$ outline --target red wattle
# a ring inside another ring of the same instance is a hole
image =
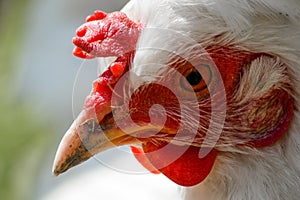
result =
[[[143,144],[143,150],[146,156],[151,163],[155,168],[166,176],[171,180],[177,184],[183,186],[192,186],[196,185],[200,183],[208,176],[212,169],[217,156],[216,150],[212,149],[204,158],[199,158],[199,152],[200,148],[198,147],[191,146],[186,149],[186,147],[169,144],[173,150],[171,151],[159,151],[167,145],[162,145],[158,146],[151,143]],[[184,150],[184,153],[172,162],[168,163],[169,162],[167,158],[173,157],[175,152],[180,152]]]
[[[134,146],[130,146],[132,152],[135,157],[142,165],[144,167],[149,171],[154,174],[160,174],[160,170],[159,172],[151,163],[148,159],[145,153],[144,153],[142,148],[139,148]]]

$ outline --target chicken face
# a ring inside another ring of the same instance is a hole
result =
[[[141,33],[145,28],[129,19],[122,13],[106,14],[98,11],[87,19],[87,23],[80,27],[77,32],[77,37],[73,41],[76,46],[74,53],[78,57],[88,58],[108,56],[115,56],[119,57],[94,81],[92,92],[87,98],[82,112],[73,123],[60,144],[54,166],[54,173],[59,174],[100,152],[112,147],[130,144],[136,144],[141,147],[132,147],[133,152],[138,160],[152,172],[161,172],[179,185],[188,186],[196,185],[204,180],[212,170],[218,154],[231,148],[244,146],[258,148],[268,146],[279,140],[286,131],[292,117],[293,105],[293,97],[289,95],[290,85],[285,65],[273,56],[264,53],[247,51],[228,46],[210,45],[198,51],[193,46],[189,56],[168,50],[168,54],[173,54],[167,62],[158,64],[168,69],[157,73],[154,80],[150,81],[145,76],[140,76],[132,72],[134,60],[139,52],[134,49]],[[157,64],[149,63],[139,68],[163,68]],[[265,76],[266,72],[270,72],[269,76]],[[162,56],[166,50],[161,50]],[[150,79],[154,75],[150,73]]]

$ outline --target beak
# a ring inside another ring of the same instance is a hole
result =
[[[135,138],[125,133],[118,128],[117,127],[115,122],[111,113],[106,114],[103,118],[100,124],[99,124],[97,119],[93,115],[93,110],[86,110],[84,109],[73,123],[69,129],[63,137],[60,143],[56,154],[54,163],[53,168],[53,174],[57,176],[58,175],[79,164],[90,158],[94,155],[100,152],[116,146],[122,146],[122,145],[138,143],[139,141]]]

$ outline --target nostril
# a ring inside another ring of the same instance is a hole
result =
[[[81,37],[85,36],[85,35],[87,31],[87,26],[83,26],[79,27],[76,31],[76,35],[79,37]]]

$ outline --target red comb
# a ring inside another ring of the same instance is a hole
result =
[[[114,56],[118,57],[130,52],[134,51],[136,44],[142,28],[141,24],[134,22],[127,17],[125,13],[119,12],[115,12],[107,14],[101,11],[95,11],[93,15],[87,17],[86,22],[81,26],[77,29],[76,34],[78,36],[73,38],[73,42],[76,46],[74,50],[73,49],[73,54],[78,57],[88,59],[98,57],[105,57]]]

